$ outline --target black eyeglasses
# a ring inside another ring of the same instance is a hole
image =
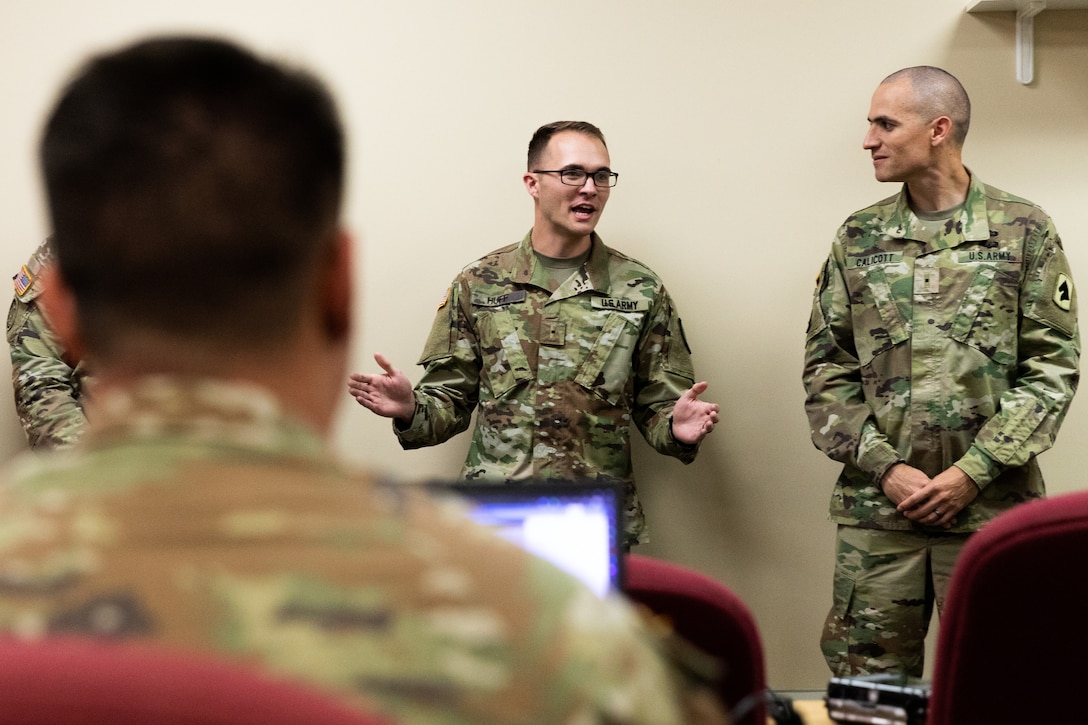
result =
[[[614,187],[618,179],[618,173],[606,169],[602,169],[592,173],[580,168],[570,168],[558,170],[533,170],[532,173],[558,173],[562,184],[574,186],[583,186],[588,178],[592,178],[595,187]]]

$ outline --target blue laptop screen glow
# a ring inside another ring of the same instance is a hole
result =
[[[498,535],[551,562],[582,580],[588,587],[601,596],[620,588],[621,566],[618,489],[608,485],[574,484],[537,484],[499,485],[451,484],[448,488],[468,499],[471,505],[469,515],[477,522],[495,530]]]

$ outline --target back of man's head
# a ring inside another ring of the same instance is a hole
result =
[[[155,38],[91,59],[64,89],[46,124],[40,153],[61,275],[76,299],[82,340],[91,353],[108,353],[131,333],[147,332],[206,342],[269,346],[298,322],[299,301],[337,236],[344,169],[344,135],[332,97],[319,82],[309,75],[263,60],[228,42],[210,38]]]

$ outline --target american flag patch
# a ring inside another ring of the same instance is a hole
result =
[[[30,288],[33,283],[34,278],[24,265],[18,273],[13,277],[15,292],[21,298]]]

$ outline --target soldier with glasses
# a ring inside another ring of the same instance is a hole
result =
[[[426,370],[414,390],[407,377],[380,353],[374,356],[383,373],[350,375],[349,391],[362,406],[393,420],[395,434],[405,449],[439,444],[467,428],[474,410],[477,416],[472,442],[461,475],[466,479],[500,482],[524,478],[545,479],[609,478],[627,486],[627,544],[647,540],[644,516],[634,489],[629,438],[633,424],[656,450],[689,463],[718,420],[718,405],[698,399],[708,385],[697,381],[677,310],[662,282],[648,267],[606,246],[594,231],[617,180],[601,130],[589,123],[568,121],[543,125],[531,139],[523,182],[536,207],[533,227],[521,242],[498,249],[467,266],[454,280],[440,306],[419,362]]]

